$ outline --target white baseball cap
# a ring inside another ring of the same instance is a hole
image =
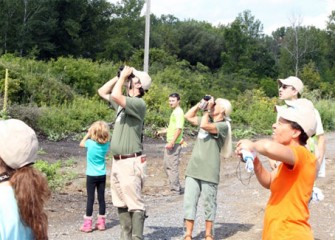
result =
[[[0,157],[6,164],[13,169],[17,169],[27,165],[34,162],[37,154],[38,148],[38,141],[34,130],[22,121],[17,119],[11,119],[7,120],[0,120]]]
[[[317,124],[315,111],[314,106],[312,102],[306,99],[298,99],[296,100],[288,100],[284,102],[287,104],[287,107],[280,106],[276,106],[276,111],[278,112],[278,116],[290,121],[295,122],[300,125],[306,134],[310,137],[314,135],[316,131],[316,124]]]
[[[302,82],[299,78],[294,76],[291,76],[285,79],[278,79],[278,82],[283,83],[281,84],[292,86],[301,94],[303,92],[303,88],[304,86]]]
[[[151,78],[148,73],[143,71],[139,71],[134,68],[133,69],[133,74],[140,80],[142,87],[144,90],[148,90],[150,86],[152,81]]]

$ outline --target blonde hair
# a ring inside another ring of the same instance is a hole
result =
[[[103,144],[109,141],[110,139],[110,129],[107,123],[103,121],[95,121],[91,126],[89,130],[90,132],[90,138],[95,141],[101,144]]]
[[[218,104],[224,112],[225,119],[224,117],[224,119],[227,124],[228,128],[228,132],[226,137],[222,151],[222,156],[225,158],[227,158],[231,156],[232,152],[232,137],[230,120],[230,115],[232,111],[232,106],[229,100],[220,98],[219,97],[216,101],[216,104]]]
[[[217,104],[222,108],[220,109],[224,110],[225,119],[231,120],[230,119],[230,115],[232,111],[232,106],[229,100],[220,98],[219,97],[216,101],[216,105]]]

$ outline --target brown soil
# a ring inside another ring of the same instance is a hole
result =
[[[77,177],[72,181],[64,183],[64,188],[60,191],[54,192],[47,206],[49,221],[49,239],[119,239],[119,227],[117,215],[115,209],[112,205],[109,188],[106,189],[107,215],[107,230],[102,232],[96,231],[89,233],[82,233],[78,230],[82,222],[82,218],[85,213],[86,200],[85,175],[86,154],[84,149],[79,148],[77,141],[70,140],[58,142],[52,142],[45,140],[40,140],[41,153],[38,158],[52,162],[57,160],[66,161],[70,159],[75,163],[73,167],[62,170],[77,173]],[[249,175],[236,157],[222,161],[221,182],[219,186],[218,207],[215,228],[216,239],[225,239],[236,240],[245,239],[249,240],[256,239],[261,239],[263,212],[269,195],[269,191],[261,187],[254,176]],[[144,231],[145,239],[182,239],[183,233],[182,210],[183,196],[163,196],[163,192],[167,189],[167,180],[163,168],[163,141],[146,139],[144,148],[148,158],[147,180],[143,191],[147,205],[149,217],[146,221]],[[324,193],[325,199],[320,202],[314,202],[310,204],[311,217],[310,221],[316,239],[322,240],[335,239],[334,223],[335,219],[335,168],[334,164],[335,142],[335,133],[327,134],[327,177],[317,179],[316,184]],[[192,147],[193,139],[188,139],[189,145],[182,152],[180,168],[181,182],[184,185],[184,172]],[[203,213],[199,209],[194,232],[194,239],[204,239]],[[95,215],[98,208],[96,203],[94,207]],[[108,161],[108,168],[111,168],[111,161]]]

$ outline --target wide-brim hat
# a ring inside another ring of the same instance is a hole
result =
[[[13,169],[17,169],[27,165],[35,162],[36,157],[38,149],[38,141],[34,130],[22,121],[17,119],[11,119],[7,120],[0,120],[0,157],[7,165]]]

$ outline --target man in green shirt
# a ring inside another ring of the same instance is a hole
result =
[[[180,184],[179,179],[179,167],[181,148],[181,142],[183,137],[184,119],[184,113],[180,105],[180,95],[177,93],[173,93],[169,95],[169,105],[173,110],[170,119],[169,124],[167,129],[158,130],[158,134],[166,133],[166,138],[167,144],[165,145],[164,158],[164,168],[169,180],[170,190],[169,194],[180,194],[182,193]]]
[[[113,162],[111,174],[111,189],[113,205],[117,207],[119,216],[121,232],[120,240],[139,239],[143,239],[143,233],[145,214],[144,200],[141,194],[145,175],[146,156],[142,154],[142,130],[146,109],[146,105],[142,97],[149,88],[151,84],[151,77],[145,72],[140,71],[128,66],[124,66],[120,71],[118,75],[104,84],[98,91],[99,95],[104,99],[110,102],[117,113],[111,141],[111,151],[113,155]],[[125,86],[127,95],[123,95],[122,90]]]
[[[188,240],[192,239],[192,233],[197,210],[198,201],[201,195],[204,204],[205,218],[205,240],[214,240],[214,223],[217,205],[216,199],[220,174],[221,152],[223,146],[222,157],[230,157],[232,150],[232,146],[230,120],[229,116],[232,110],[231,103],[225,99],[219,98],[215,100],[212,96],[207,96],[207,103],[203,100],[191,108],[184,116],[192,125],[199,126],[199,132],[192,153],[191,158],[188,163],[186,171],[184,202],[184,215],[186,230],[184,239]],[[202,110],[202,117],[197,115],[199,110]]]

